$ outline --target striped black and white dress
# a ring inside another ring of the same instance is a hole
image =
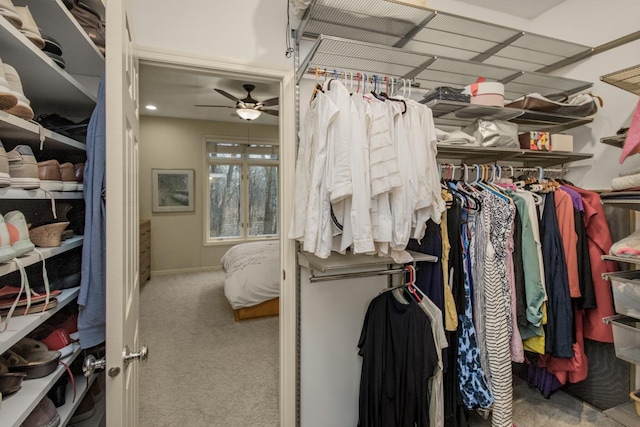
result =
[[[511,360],[510,351],[511,328],[510,313],[509,307],[511,298],[506,266],[506,247],[515,212],[514,204],[488,191],[483,191],[482,196],[482,209],[481,213],[484,229],[489,231],[488,238],[485,242],[484,260],[485,330],[486,345],[490,374],[491,390],[495,399],[492,417],[492,427],[512,427],[512,410],[513,398]]]

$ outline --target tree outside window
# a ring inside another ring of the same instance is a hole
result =
[[[276,144],[227,142],[209,140],[207,144],[208,171],[207,184],[209,195],[207,202],[208,208],[207,241],[212,242],[224,240],[243,240],[278,236],[278,201],[279,189],[278,148]]]

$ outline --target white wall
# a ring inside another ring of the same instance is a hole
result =
[[[219,267],[221,257],[231,245],[220,245],[204,246],[203,241],[204,230],[203,187],[204,166],[203,161],[203,136],[211,135],[247,137],[248,125],[252,137],[279,138],[278,127],[252,124],[241,124],[142,116],[140,121],[139,170],[139,182],[140,212],[141,218],[151,219],[151,268],[152,274],[213,268]],[[151,213],[151,172],[152,168],[179,169],[195,169],[195,212],[165,213]]]
[[[200,0],[180,1],[132,0],[136,43],[142,46],[178,51],[243,62],[289,68],[293,68],[293,60],[285,57],[286,2],[282,0],[245,0],[223,1]]]

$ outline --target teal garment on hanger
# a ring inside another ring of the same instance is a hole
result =
[[[512,193],[511,197],[515,205],[522,223],[522,256],[525,286],[526,310],[526,317],[529,323],[527,326],[519,325],[519,329],[523,340],[535,336],[543,336],[543,331],[542,323],[543,317],[543,312],[542,308],[546,295],[541,279],[540,266],[537,249],[537,241],[534,234],[528,209],[524,198],[516,193]]]

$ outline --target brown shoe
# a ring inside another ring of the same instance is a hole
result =
[[[63,187],[62,191],[77,191],[78,187],[78,184],[76,180],[76,175],[74,166],[71,162],[67,162],[60,165],[60,172],[62,179]]]
[[[63,191],[63,185],[60,168],[60,164],[57,160],[54,159],[38,162],[38,170],[41,188],[48,191]]]
[[[74,164],[74,165],[76,180],[78,184],[78,191],[83,191],[83,177],[85,165],[85,163],[76,163],[78,164]]]

